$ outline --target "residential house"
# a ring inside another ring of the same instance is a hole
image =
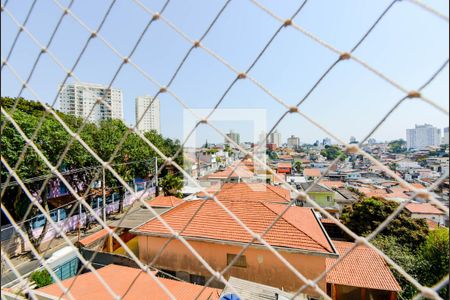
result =
[[[277,165],[277,173],[285,173],[290,174],[292,169],[292,166],[290,162],[279,162]]]
[[[308,196],[314,201],[329,212],[334,214],[339,212],[337,204],[335,200],[336,196],[336,192],[329,188],[321,184],[306,183],[302,183],[299,185],[301,190],[307,191]],[[306,201],[305,205],[310,206]]]
[[[163,284],[172,295],[171,297],[160,287],[154,278],[140,269],[111,264],[96,270],[104,281],[120,299],[147,299],[151,300],[170,299],[173,297],[177,299],[201,299],[205,300],[214,299],[218,299],[222,291],[216,288],[204,287],[181,281],[158,277],[157,279]],[[62,285],[66,288],[70,288],[70,292],[74,299],[94,299],[98,300],[111,299],[112,295],[100,281],[91,271],[62,281]],[[42,300],[65,299],[69,299],[57,284],[53,284],[34,290],[38,299]],[[158,273],[153,270],[151,273],[155,275]]]
[[[410,203],[405,206],[406,210],[410,213],[412,218],[423,219],[431,220],[431,221],[435,222],[441,226],[445,225],[445,213],[431,204],[429,203]]]
[[[255,174],[246,166],[242,164],[236,165],[238,164],[234,164],[228,167],[223,171],[219,171],[205,176],[200,180],[205,181],[211,184],[218,183],[222,183],[226,181],[236,182],[249,181],[253,178]]]
[[[303,174],[307,181],[312,181],[320,177],[321,175],[321,173],[319,169],[315,168],[306,168],[303,170]]]
[[[160,216],[175,230],[180,233],[214,270],[222,270],[230,263],[246,244],[253,240],[252,236],[213,200],[198,200],[185,202]],[[334,247],[312,209],[308,208],[291,206],[263,238],[273,247],[295,268],[308,278],[316,278],[325,270],[326,258],[337,257]],[[293,273],[269,250],[256,240],[224,275],[226,279],[231,276],[279,288],[289,292],[295,291],[305,284]],[[174,239],[167,246],[153,266],[175,274],[179,278],[199,284],[203,284],[212,276],[186,247],[179,240]],[[255,201],[221,201],[225,206],[249,228],[261,235],[285,208],[285,204],[277,204]],[[150,263],[172,235],[156,218],[132,230],[139,236],[139,258],[144,263]],[[223,288],[221,283],[213,279],[211,286]],[[305,293],[317,297],[317,292],[308,288]],[[325,278],[317,283],[322,289],[326,288]]]
[[[327,289],[327,294],[334,300],[340,299],[365,300],[396,300],[398,293],[401,289],[389,267],[382,257],[374,250],[366,246],[359,245],[355,248],[344,258],[326,275]],[[340,257],[344,255],[355,245],[353,243],[338,241],[332,241],[338,250]],[[336,258],[326,258],[327,269],[331,268],[336,261]]]

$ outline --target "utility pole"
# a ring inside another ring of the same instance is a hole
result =
[[[106,203],[105,186],[105,169],[106,168],[102,167],[102,204],[103,220],[106,224]]]

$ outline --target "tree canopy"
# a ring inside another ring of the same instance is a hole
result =
[[[328,159],[326,160],[333,160],[339,157],[341,161],[345,160],[346,156],[345,154],[338,146],[334,145],[327,145],[326,144],[325,149],[321,150],[320,154],[325,157]]]
[[[449,254],[449,233],[448,228],[439,228],[430,232],[424,219],[412,219],[408,213],[403,211],[387,225],[371,242],[405,270],[409,274],[418,280],[422,285],[433,286],[448,274]],[[398,207],[399,203],[375,198],[363,199],[349,207],[345,208],[341,216],[342,222],[358,235],[367,236],[372,232]],[[393,273],[402,288],[401,299],[412,299],[419,291],[406,279],[392,267]],[[439,293],[444,299],[448,299],[448,288],[443,288]]]
[[[82,129],[83,119],[57,112],[56,113],[67,125],[74,132],[81,130],[79,134],[83,141],[102,159],[106,161],[111,160],[113,167],[126,182],[130,182],[135,178],[151,178],[154,174],[154,160],[157,156],[159,167],[165,161],[145,142],[135,133],[129,130],[121,120],[106,120],[97,125],[93,123],[85,123]],[[99,162],[76,140],[69,145],[70,135],[55,117],[47,113],[41,127],[36,136],[35,143],[52,165],[56,165],[60,162],[58,169],[62,172],[87,167],[98,167],[98,169],[65,176],[70,185],[80,194],[85,191],[95,175],[99,175],[98,180],[101,180],[101,167]],[[17,104],[13,113],[16,99],[1,97],[2,109],[9,113],[28,138],[31,138],[45,112],[45,108],[40,102],[29,101],[22,98],[17,99]],[[2,124],[6,122],[1,138],[1,154],[11,167],[15,166],[25,145],[25,141],[11,123],[2,118]],[[30,146],[25,154],[17,172],[22,180],[51,174],[49,169]],[[6,188],[2,201],[17,221],[21,220],[29,206],[30,201],[16,185]],[[144,133],[146,138],[168,157],[173,156],[180,148],[180,142],[165,138],[153,131]],[[106,172],[106,186],[125,192],[118,180],[110,172]],[[26,184],[31,193],[37,194],[41,187],[43,180]],[[9,174],[5,168],[1,168],[1,179],[4,183]],[[183,157],[181,153],[174,161],[182,167]],[[39,199],[45,207],[46,203],[46,190]],[[126,133],[129,133],[116,153],[114,152]],[[168,172],[164,168],[159,177],[164,177]],[[39,212],[32,211],[30,217]],[[63,155],[66,147],[68,152]]]
[[[388,144],[389,152],[394,153],[402,153],[406,151],[406,141],[403,140],[403,139],[400,139],[392,141]]]
[[[397,202],[374,198],[367,198],[355,203],[351,206],[344,208],[341,217],[342,222],[354,232],[359,235],[366,236],[373,232],[388,216],[392,214],[399,204]],[[402,211],[397,217],[393,219],[385,229],[379,235],[391,236],[395,236],[402,245],[406,245],[413,249],[420,245],[426,240],[428,232],[428,227],[426,223],[423,219],[412,219],[407,212]]]

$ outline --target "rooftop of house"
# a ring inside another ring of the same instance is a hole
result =
[[[105,228],[104,228],[84,238],[77,242],[77,244],[78,242],[81,246],[86,247],[101,239],[105,239],[108,235],[108,230]]]
[[[165,207],[169,208],[170,207],[174,207],[182,203],[184,201],[183,200],[174,196],[165,196],[161,195],[146,201],[151,207]]]
[[[202,239],[209,242],[249,243],[253,237],[213,200],[195,200],[186,202],[160,215],[175,231],[180,231],[187,225],[182,234],[187,239],[191,238]],[[292,206],[285,213],[264,237],[269,244],[280,249],[300,250],[326,254],[336,254],[326,233],[322,228],[312,209],[308,208]],[[271,204],[263,202],[233,201],[221,201],[225,206],[253,231],[259,234],[263,233],[281,212],[287,207],[283,204]],[[139,235],[144,235],[168,237],[170,233],[161,223],[158,219],[153,219],[148,222],[134,229],[133,232]]]
[[[216,197],[220,200],[258,201],[264,201],[278,203],[286,203],[290,201],[290,191],[282,187],[269,185],[264,183],[226,183],[221,186],[223,187],[217,186],[211,187],[206,190],[211,194],[216,193]],[[207,196],[202,192],[197,195],[201,197]]]
[[[345,185],[346,184],[342,181],[336,181],[322,180],[321,179],[320,184],[327,187],[331,189],[336,188],[343,188]]]
[[[238,178],[250,178],[254,176],[254,173],[246,166],[241,164],[236,167],[235,165],[227,167],[224,171],[219,171],[206,176],[207,178],[214,179]]]
[[[444,215],[444,212],[440,210],[431,204],[429,203],[408,203],[410,204],[406,204],[405,208],[410,212],[416,214],[433,214]]]
[[[284,188],[279,186],[275,186],[263,183],[227,183],[222,186],[221,190],[217,195],[220,200],[239,200],[252,201],[289,202],[291,198],[290,197],[290,191]]]
[[[145,299],[171,299],[152,277],[140,269],[110,264],[97,270],[99,274],[115,293],[122,297],[121,299],[141,299],[145,294]],[[98,300],[107,299],[111,299],[111,294],[107,291],[105,287],[91,271],[62,281],[63,286],[67,288],[71,286],[70,291],[75,299],[94,299]],[[177,299],[194,298],[205,287],[198,285],[190,284],[190,283],[163,278],[157,278],[172,294]],[[57,284],[55,283],[37,290],[38,293],[47,294],[64,299],[68,297],[63,297],[63,293]],[[207,286],[198,299],[218,299],[222,290],[208,287]]]
[[[303,171],[304,176],[315,177],[320,177],[321,175],[321,173],[319,169],[315,168],[305,168]]]
[[[308,182],[304,183],[300,183],[301,188],[306,191],[308,189],[310,190],[307,192],[320,193],[333,193],[334,191],[327,187],[319,183],[315,184],[311,182]]]
[[[390,291],[400,291],[401,288],[390,270],[388,265],[380,255],[372,249],[366,246],[357,246],[328,273],[326,277],[327,283],[331,283],[339,285]],[[341,256],[348,252],[354,244],[349,242],[333,241],[340,255]],[[326,258],[326,264],[327,270],[336,262],[336,258]]]
[[[291,168],[292,166],[293,165],[289,162],[279,162],[277,165],[278,168]]]

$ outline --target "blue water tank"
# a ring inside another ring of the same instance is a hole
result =
[[[227,294],[223,296],[222,295],[221,300],[240,300],[239,296],[238,296],[234,294]]]

